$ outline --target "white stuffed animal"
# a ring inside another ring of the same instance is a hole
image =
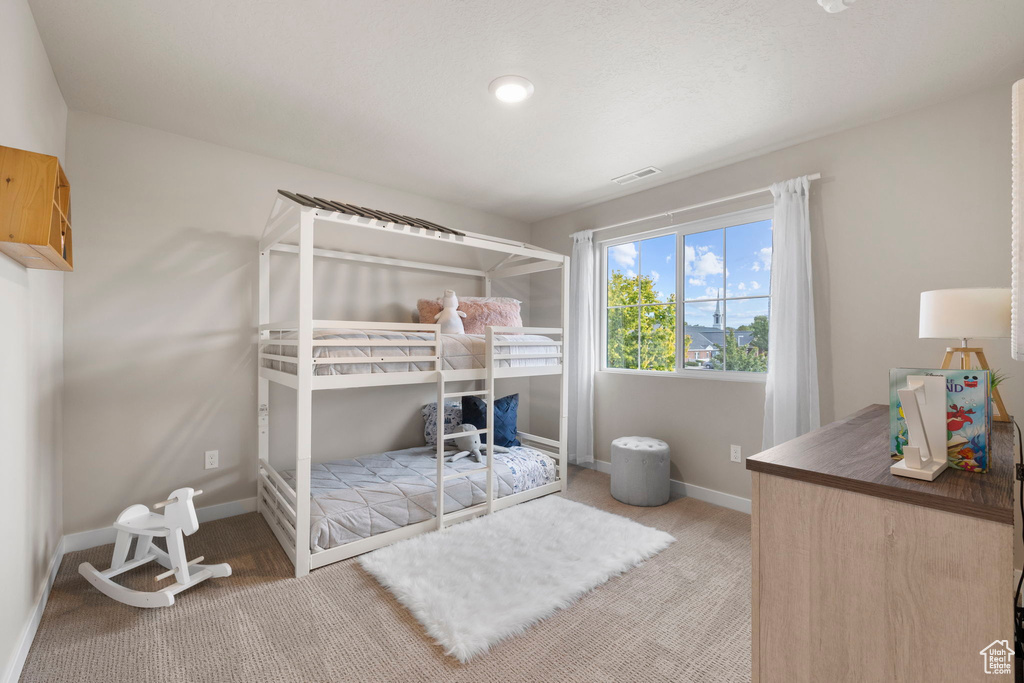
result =
[[[459,301],[454,290],[445,290],[442,302],[443,309],[435,316],[435,322],[439,322],[441,333],[448,334],[465,334],[465,330],[462,318],[466,318],[466,313],[458,310]]]
[[[482,441],[479,434],[471,434],[469,435],[455,437],[454,441],[459,451],[450,455],[450,462],[454,462],[466,456],[472,455],[476,462],[483,462],[485,459],[484,453],[486,450],[483,446]],[[478,428],[470,424],[462,424],[456,430],[456,432],[472,432]],[[507,448],[494,445],[494,453],[505,453],[509,452]]]

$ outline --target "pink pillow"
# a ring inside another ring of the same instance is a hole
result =
[[[496,326],[519,327],[523,326],[520,310],[520,302],[514,298],[494,297],[460,297],[458,310],[467,314],[463,320],[466,334],[484,334],[486,326]],[[442,310],[440,299],[420,299],[417,305],[420,323],[434,324],[434,316]]]

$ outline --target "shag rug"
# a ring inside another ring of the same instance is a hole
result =
[[[520,633],[563,608],[569,607],[586,593],[661,551],[675,540],[670,534],[595,508],[558,497],[549,496],[445,529],[409,539],[362,556],[358,562],[408,609],[448,654],[465,663],[501,640]]]

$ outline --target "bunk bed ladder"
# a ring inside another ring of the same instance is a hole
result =
[[[442,360],[437,361],[437,403],[436,450],[437,466],[436,479],[437,483],[436,516],[438,530],[444,529],[447,522],[452,522],[481,512],[492,514],[494,501],[493,434],[494,417],[493,413],[494,393],[494,351],[492,330],[488,326],[486,338],[486,365],[487,373],[484,390],[445,392],[445,372],[442,366]],[[486,427],[476,432],[487,439],[485,469],[486,475],[486,501],[481,504],[473,505],[445,515],[444,508],[444,491],[446,482],[479,473],[480,467],[449,475],[444,474],[444,458],[446,443],[460,434],[444,434],[444,406],[446,400],[465,396],[482,396],[486,402],[487,408]]]

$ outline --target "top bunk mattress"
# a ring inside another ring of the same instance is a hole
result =
[[[392,345],[395,341],[434,342],[434,333],[424,332],[377,331],[353,329],[314,333],[313,359],[342,358],[396,358],[395,362],[378,362],[331,364],[315,364],[314,376],[423,371],[435,370],[433,360],[413,361],[416,356],[433,357],[434,345]],[[443,370],[461,370],[484,369],[486,360],[486,335],[454,334],[441,334]],[[495,334],[495,353],[505,355],[522,355],[557,354],[560,350],[557,344],[546,336],[515,334]],[[497,367],[532,367],[559,364],[558,357],[497,360]],[[264,367],[292,374],[297,373],[297,364],[264,359]],[[297,348],[291,345],[267,345],[266,350],[270,355],[297,356]],[[351,346],[316,345],[320,340],[354,340],[365,341],[367,345]],[[500,345],[501,341],[549,341],[551,345]],[[389,341],[389,346],[375,346],[374,341]],[[297,335],[291,332],[280,339],[295,339]]]

